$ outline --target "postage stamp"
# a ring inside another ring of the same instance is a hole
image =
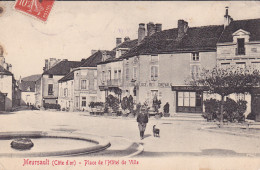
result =
[[[43,21],[45,21],[47,20],[53,6],[54,2],[54,0],[17,0],[15,4],[15,9],[26,13],[31,15]]]

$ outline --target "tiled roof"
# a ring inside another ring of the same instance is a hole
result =
[[[65,75],[70,72],[70,69],[73,68],[77,67],[80,63],[79,61],[69,61],[66,60],[62,61],[57,64],[48,70],[43,73],[43,75],[49,74],[56,75]]]
[[[82,61],[80,65],[78,66],[81,67],[97,67],[97,64],[101,62],[102,60],[102,54],[105,52],[108,57],[109,55],[108,61],[110,58],[114,58],[115,54],[115,51],[110,51],[104,50],[100,51],[100,50],[98,51],[86,59]]]
[[[19,85],[19,89],[23,92],[35,92],[35,81],[23,81],[23,79]]]
[[[117,45],[119,46],[113,49],[114,50],[117,48],[132,48],[138,44],[138,40],[136,39],[134,40],[129,40],[125,41],[119,45]]]
[[[0,75],[14,75],[9,71],[4,68],[5,67],[0,66]]]
[[[156,54],[165,53],[178,52],[197,51],[214,50],[216,49],[216,45],[220,36],[223,31],[224,27],[223,25],[217,25],[215,26],[192,27],[191,26],[188,30],[185,36],[181,39],[177,39],[178,33],[178,29],[176,28],[162,31],[156,33],[149,37],[146,37],[140,45],[136,46],[122,57],[130,57],[142,54]]]
[[[22,81],[35,81],[39,80],[39,79],[41,76],[41,74],[35,74],[37,75],[33,75],[22,78]]]
[[[71,80],[75,79],[74,78],[74,71],[70,72],[58,81],[60,83],[61,82],[65,82]]]
[[[233,42],[233,38],[232,34],[238,30],[241,29],[250,33],[250,41],[260,41],[260,19],[252,19],[248,20],[240,20],[232,21],[225,29],[219,40],[219,43],[229,42]]]

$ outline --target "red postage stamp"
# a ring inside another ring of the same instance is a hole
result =
[[[47,20],[51,10],[54,3],[54,0],[17,0],[15,4],[15,9],[26,13],[38,18],[39,19],[43,21],[45,21]]]

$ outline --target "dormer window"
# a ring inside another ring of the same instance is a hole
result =
[[[237,44],[236,55],[245,55],[245,39],[243,38],[238,38],[237,40]]]
[[[191,61],[199,61],[200,60],[199,53],[200,52],[195,52],[191,54]]]

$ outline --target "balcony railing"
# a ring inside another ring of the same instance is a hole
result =
[[[245,55],[245,48],[236,48],[236,55]]]
[[[121,86],[122,82],[121,79],[113,79],[111,80],[107,80],[107,85],[110,86]]]

